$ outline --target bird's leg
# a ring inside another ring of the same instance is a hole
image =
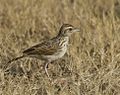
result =
[[[47,67],[48,69],[48,64],[51,62],[47,62],[45,65],[45,72],[51,82],[51,79],[48,72]]]

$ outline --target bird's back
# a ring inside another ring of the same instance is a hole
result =
[[[36,45],[31,47],[24,51],[23,50],[23,54],[31,57],[34,57],[44,60],[52,61],[62,57],[65,53],[67,49],[68,39],[69,38],[59,38],[55,37],[55,38],[48,40]]]

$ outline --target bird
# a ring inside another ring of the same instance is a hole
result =
[[[54,37],[45,41],[41,42],[40,43],[30,47],[29,48],[24,50],[22,53],[22,55],[13,59],[8,62],[9,63],[10,63],[19,59],[26,57],[36,58],[44,61],[45,63],[45,67],[44,65],[45,72],[48,78],[51,80],[51,79],[48,72],[47,68],[49,63],[51,63],[53,61],[63,57],[65,54],[67,50],[69,42],[69,39],[72,33],[73,34],[75,32],[79,32],[80,30],[79,28],[72,26],[74,25],[68,24],[63,24],[60,28],[58,34]]]

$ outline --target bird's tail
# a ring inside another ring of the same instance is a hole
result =
[[[24,58],[22,57],[26,57],[24,55],[14,58],[6,63],[4,66],[4,68],[5,70],[8,66],[8,64],[11,68],[10,63],[11,63],[18,60],[19,59]]]
[[[26,56],[23,55],[18,57],[17,57],[7,62],[10,63],[14,61],[18,61],[17,60],[22,58]]]

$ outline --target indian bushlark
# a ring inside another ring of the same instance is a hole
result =
[[[79,32],[80,30],[69,24],[63,24],[61,27],[57,36],[51,39],[36,45],[29,48],[24,51],[23,50],[23,55],[19,57],[13,59],[8,62],[10,63],[24,57],[28,57],[37,58],[41,60],[44,60],[45,62],[45,71],[48,77],[50,78],[47,70],[47,67],[49,63],[64,56],[65,52],[66,53],[69,40],[70,35],[75,32]]]

